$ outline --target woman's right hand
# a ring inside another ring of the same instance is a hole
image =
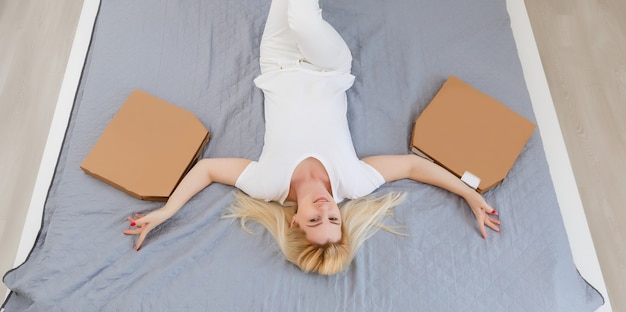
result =
[[[136,219],[132,217],[128,217],[132,227],[136,228],[125,230],[123,234],[132,235],[139,235],[134,249],[139,250],[148,233],[152,230],[175,214],[190,199],[200,191],[212,183],[215,182],[234,186],[238,178],[251,161],[247,159],[235,158],[207,158],[198,161],[190,171],[186,175],[169,198],[165,206],[144,216],[137,214],[135,215]]]
[[[145,216],[139,214],[135,214],[136,219],[132,217],[128,217],[128,221],[131,221],[130,226],[135,228],[126,230],[122,233],[129,235],[140,235],[135,245],[135,250],[139,251],[140,248],[147,235],[150,231],[158,226],[171,217],[173,214],[167,211],[163,208],[161,208],[152,212]]]

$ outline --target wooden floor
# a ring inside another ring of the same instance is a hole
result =
[[[76,27],[82,6],[82,1],[74,0],[56,0],[52,1],[30,0],[0,0],[0,276],[12,268],[26,214],[38,171],[41,158],[63,78]],[[6,290],[5,284],[0,284],[0,297],[3,301]]]
[[[626,2],[622,0],[525,0],[572,164],[614,311],[626,311],[626,232],[626,152],[626,21],[621,20],[626,14]],[[46,138],[83,1],[73,0],[38,1],[34,0],[0,0],[0,178],[0,275],[11,268]],[[4,294],[4,285],[0,285],[0,294]]]
[[[626,311],[626,119],[626,19],[626,0],[525,0],[538,47],[570,158],[598,257],[614,311]]]

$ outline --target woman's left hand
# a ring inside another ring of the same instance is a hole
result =
[[[485,225],[497,232],[501,231],[499,230],[500,221],[492,216],[498,216],[497,212],[494,208],[487,204],[484,198],[480,194],[473,192],[465,198],[469,205],[476,218],[482,237],[486,239],[486,232]]]
[[[482,237],[486,239],[486,234],[485,225],[499,233],[499,227],[500,221],[492,216],[498,216],[497,212],[490,206],[486,202],[483,197],[447,170],[433,162],[429,161],[414,154],[407,155],[388,155],[370,156],[362,160],[378,171],[384,178],[386,182],[390,182],[406,178],[417,181],[437,186],[463,197],[468,203],[477,220]]]

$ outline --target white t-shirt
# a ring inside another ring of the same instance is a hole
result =
[[[263,74],[255,79],[255,83],[265,94],[265,120],[266,128],[264,146],[259,160],[250,163],[236,181],[236,187],[255,198],[283,203],[288,195],[292,174],[298,164],[306,158],[313,157],[323,164],[329,176],[334,199],[338,203],[347,198],[353,199],[364,196],[372,192],[385,182],[381,174],[369,165],[358,159],[352,141],[346,116],[347,106],[346,90],[351,87],[355,77],[349,73],[323,72],[302,68],[292,68]]]

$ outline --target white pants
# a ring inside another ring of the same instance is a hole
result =
[[[347,45],[336,30],[322,18],[318,0],[273,0],[271,5],[260,46],[260,60],[261,72],[265,73],[277,70],[302,66],[322,71],[337,71],[346,73],[350,72],[352,59],[350,51]]]

